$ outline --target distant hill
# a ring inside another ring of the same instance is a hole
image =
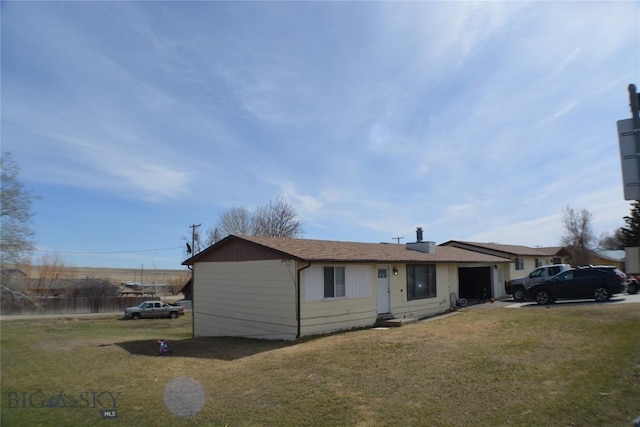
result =
[[[138,269],[116,268],[82,267],[64,267],[64,275],[69,278],[81,279],[85,278],[104,279],[115,283],[128,282],[126,281],[162,284],[167,283],[169,279],[174,278],[179,275],[190,274],[190,270],[186,269]],[[28,273],[31,278],[39,278],[39,274],[37,266],[33,266]]]
[[[190,273],[190,270],[186,269],[171,270],[169,269],[144,269],[104,268],[78,267],[71,267],[77,278],[83,278],[88,277],[108,279],[113,282],[137,281],[147,283],[167,283],[167,279],[169,279],[185,273]]]

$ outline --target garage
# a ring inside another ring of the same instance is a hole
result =
[[[458,267],[459,289],[459,298],[466,298],[469,303],[474,303],[480,301],[482,298],[484,290],[486,300],[493,297],[492,276],[491,267],[487,266],[488,267]]]

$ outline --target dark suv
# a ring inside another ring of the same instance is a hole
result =
[[[527,298],[535,301],[539,304],[548,304],[558,299],[588,299],[592,298],[599,302],[607,301],[613,294],[624,292],[626,288],[626,275],[616,267],[610,266],[584,266],[561,272],[548,280],[531,286],[527,291]]]
[[[523,301],[526,297],[526,290],[536,283],[542,282],[551,278],[563,271],[570,269],[572,268],[569,264],[555,264],[549,265],[541,266],[532,271],[528,276],[514,279],[506,282],[505,287],[506,294],[512,294],[515,302]]]

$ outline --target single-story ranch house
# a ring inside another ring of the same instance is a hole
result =
[[[505,280],[509,280],[527,275],[534,269],[543,265],[556,264],[564,263],[574,265],[572,261],[570,250],[566,247],[531,247],[516,245],[510,245],[494,243],[485,243],[451,240],[439,245],[442,246],[453,246],[469,250],[497,256],[510,259],[512,262],[509,266],[509,270],[505,272]],[[612,265],[624,271],[625,267],[624,263],[625,257],[624,251],[613,251],[595,250],[592,254],[592,264],[597,265]],[[464,295],[464,290],[460,288],[460,294]]]
[[[401,319],[416,319],[446,312],[453,306],[460,289],[479,296],[482,291],[488,298],[503,296],[505,271],[509,271],[511,259],[452,246],[436,246],[434,242],[422,241],[422,230],[418,229],[417,242],[404,244],[366,243],[230,235],[182,263],[193,268],[193,300],[194,336],[239,336],[256,338],[293,340],[305,336],[358,327],[373,326],[379,316]]]
[[[468,250],[492,255],[511,260],[508,270],[505,270],[505,280],[509,280],[528,275],[534,269],[543,265],[569,263],[568,252],[562,247],[539,247],[535,248],[517,245],[510,245],[494,243],[485,243],[451,240],[440,245],[443,246],[452,246]]]

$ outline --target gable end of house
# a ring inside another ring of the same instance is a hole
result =
[[[226,238],[218,242],[204,251],[183,262],[183,265],[191,265],[195,262],[228,262],[259,261],[289,259],[296,257],[284,252],[230,235]]]

